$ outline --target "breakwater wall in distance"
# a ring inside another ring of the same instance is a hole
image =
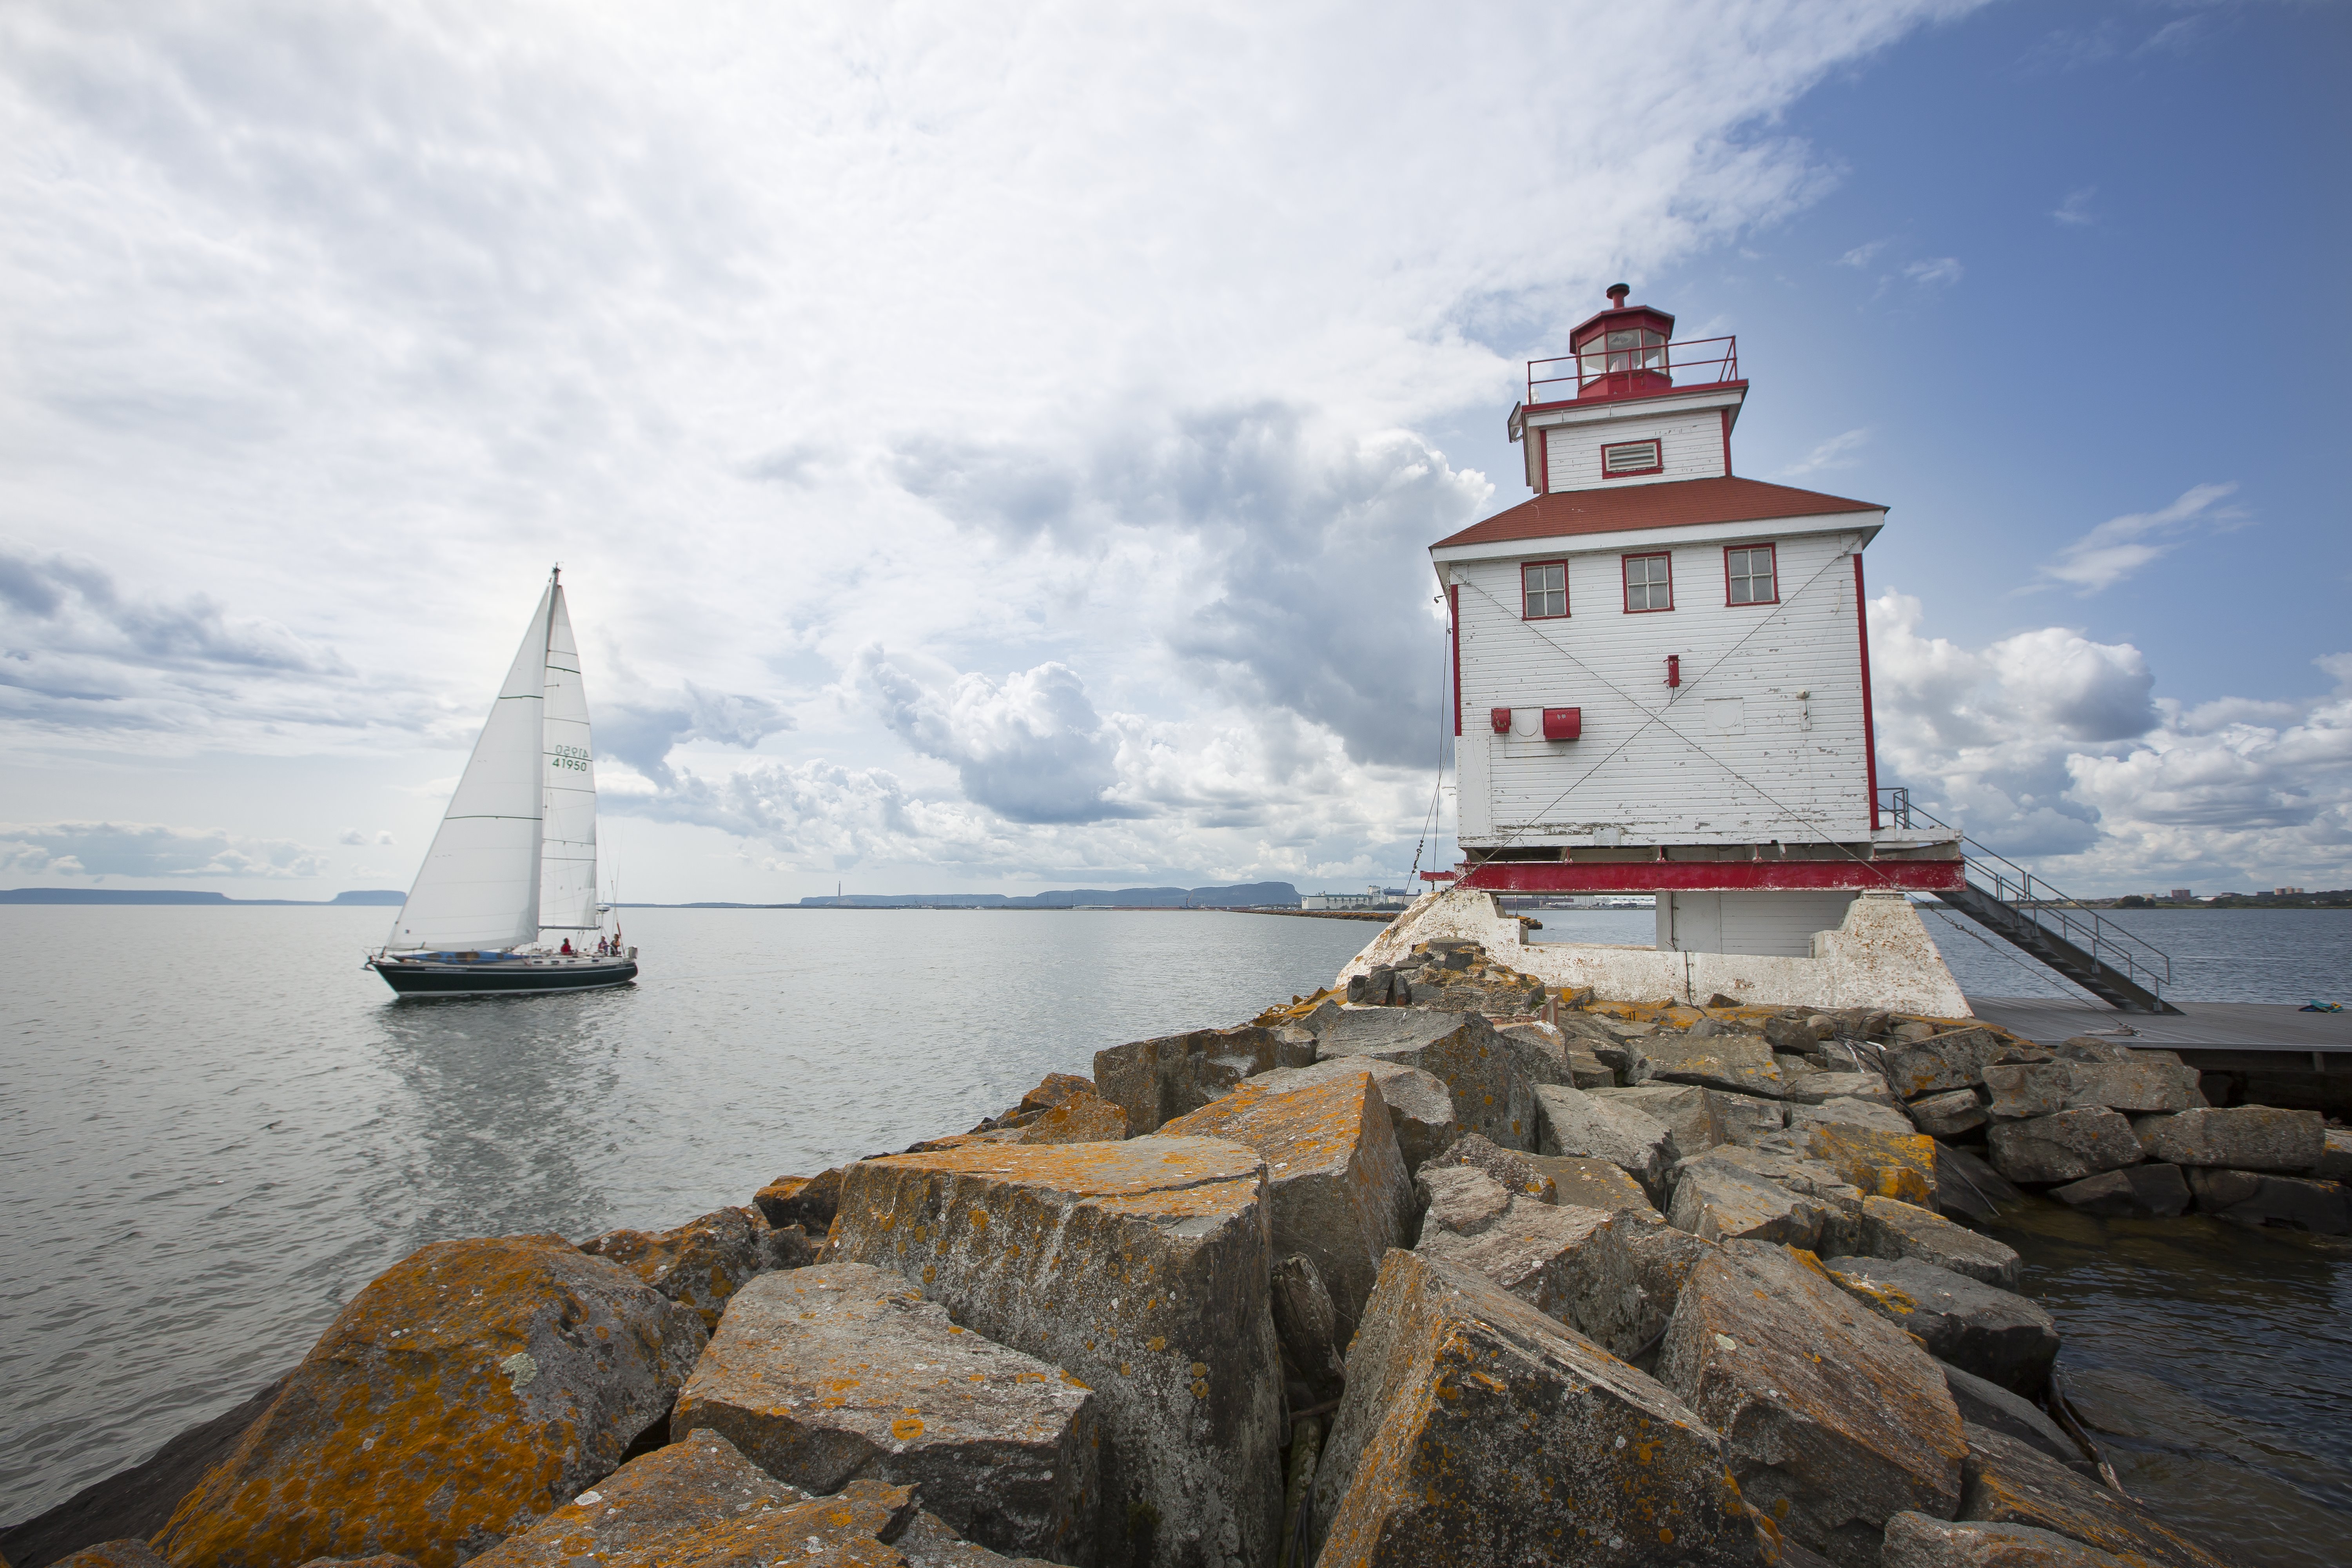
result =
[[[2019,1291],[2020,1257],[1984,1230],[2021,1205],[2352,1231],[2352,1138],[2315,1111],[2202,1105],[2196,1073],[2161,1053],[2086,1037],[2045,1048],[1966,1018],[1611,1001],[1549,987],[1444,939],[1244,1024],[1118,1045],[969,1129],[821,1173],[787,1175],[671,1231],[460,1238],[429,1244],[367,1284],[288,1374],[153,1457],[0,1537],[11,1563],[278,1567],[373,1558],[373,1568],[599,1563],[1117,1565],[1436,1563],[2221,1564],[2231,1556],[2129,1497],[2069,1398],[2055,1321]]]

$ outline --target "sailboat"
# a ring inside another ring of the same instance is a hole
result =
[[[597,893],[596,798],[589,719],[580,666],[558,568],[550,578],[421,868],[385,944],[364,962],[404,997],[584,990],[627,984],[637,974],[636,948],[625,944],[616,922],[608,935]]]

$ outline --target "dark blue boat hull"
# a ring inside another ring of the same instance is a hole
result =
[[[403,961],[385,958],[371,959],[368,964],[402,997],[466,996],[581,991],[631,984],[638,972],[633,956],[627,958],[548,961],[500,960],[470,962]]]

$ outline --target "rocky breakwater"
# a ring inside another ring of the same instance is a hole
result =
[[[1460,942],[1431,942],[1400,963],[1238,1026],[1116,1046],[966,1131],[760,1188],[752,1201],[666,1231],[455,1240],[425,1248],[367,1287],[194,1485],[170,1466],[131,1471],[8,1536],[18,1563],[213,1568],[572,1563],[1242,1565],[1469,1564],[2220,1564],[2225,1558],[2123,1496],[2068,1414],[2053,1320],[2020,1292],[2018,1256],[1980,1229],[2029,1187],[2100,1212],[2210,1212],[2236,1221],[2337,1226],[2352,1148],[2308,1114],[2205,1106],[2179,1063],[2090,1039],[2047,1050],[1967,1021],[1749,1007],[1619,1004],[1545,989]],[[169,1517],[144,1539],[104,1541],[103,1521]]]

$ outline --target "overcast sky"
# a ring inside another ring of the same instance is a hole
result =
[[[1889,505],[1869,560],[1883,775],[2080,891],[2352,885],[2352,573],[2342,488],[2350,15],[2344,5],[1840,4],[1129,6],[71,4],[0,11],[0,885],[184,886],[291,898],[408,883],[545,575],[562,561],[597,729],[605,843],[632,900],[1288,879],[1309,890],[1400,879],[1412,860],[1442,751],[1431,542],[1527,496],[1503,424],[1519,378],[1622,277],[1694,335],[1735,331],[1753,389],[1734,445],[1738,470]]]

